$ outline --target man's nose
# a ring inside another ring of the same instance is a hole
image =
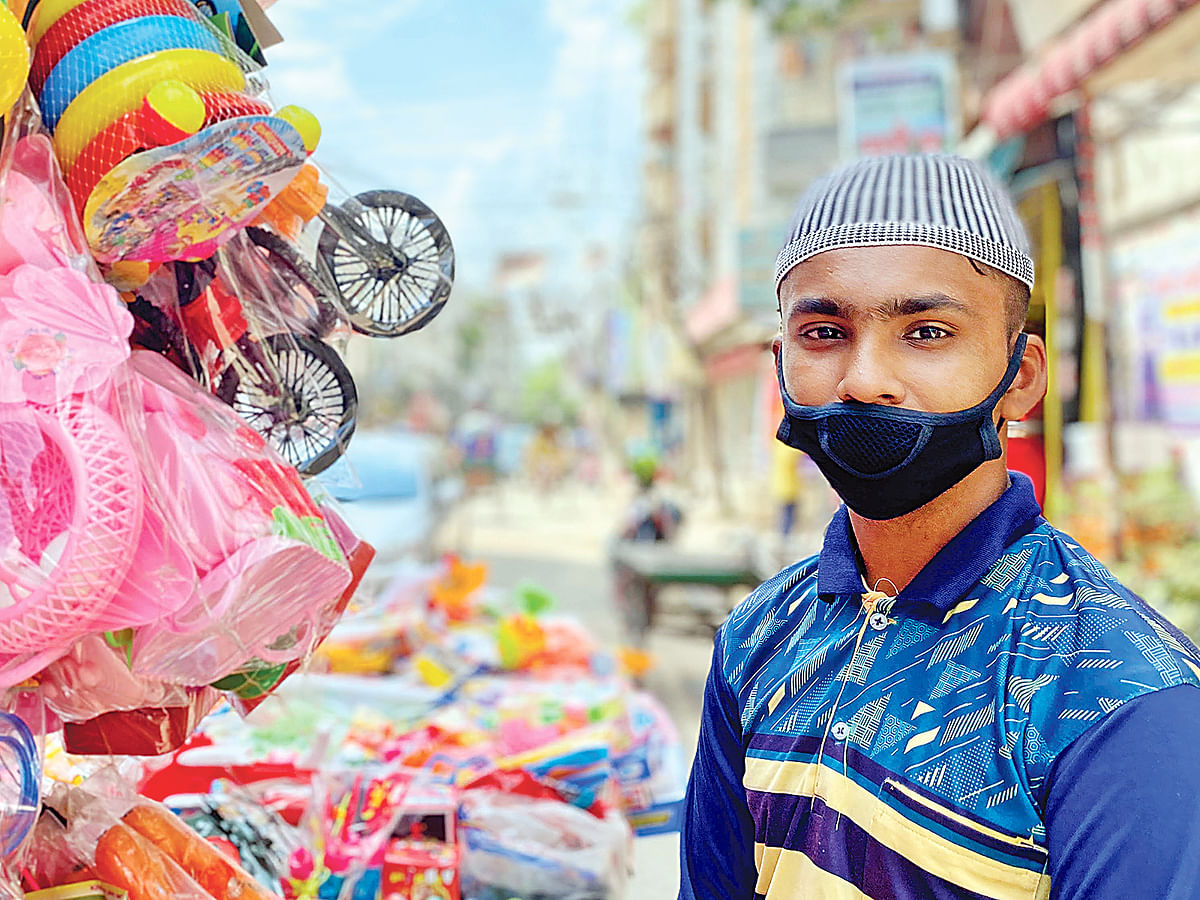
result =
[[[901,405],[905,398],[905,389],[889,356],[876,340],[863,337],[853,342],[846,357],[846,366],[837,387],[837,394],[841,401],[853,400],[865,403],[888,405]]]

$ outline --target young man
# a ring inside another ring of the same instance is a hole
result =
[[[810,454],[845,504],[829,524],[820,554],[779,572],[736,608],[717,634],[682,836],[680,897],[728,900],[803,898],[1191,898],[1200,896],[1200,658],[1190,642],[1114,579],[1097,561],[1041,517],[1029,480],[1005,469],[1006,423],[1026,416],[1046,390],[1046,350],[1038,336],[1021,334],[1034,273],[1027,240],[1009,199],[974,163],[947,155],[865,159],[817,182],[802,200],[775,272],[782,327],[774,348],[785,411],[779,439]]]

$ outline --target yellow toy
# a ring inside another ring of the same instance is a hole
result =
[[[234,62],[212,52],[192,49],[176,49],[158,52],[119,66],[94,81],[71,102],[56,125],[53,138],[56,152],[64,169],[69,170],[79,155],[92,139],[120,116],[140,108],[149,90],[163,80],[174,79],[198,91],[243,91],[244,75]]]
[[[30,58],[29,50],[20,21],[8,7],[0,3],[0,116],[5,115],[13,106],[23,90],[29,72]]]

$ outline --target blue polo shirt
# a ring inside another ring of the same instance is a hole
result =
[[[688,795],[681,849],[681,899],[804,898],[1200,898],[1200,655],[1190,641],[1124,587],[1096,560],[1042,518],[1028,479],[1014,473],[1008,491],[956,536],[896,598],[869,594],[864,585],[846,509],[832,519],[820,555],[791,566],[759,587],[733,611],[717,635]]]

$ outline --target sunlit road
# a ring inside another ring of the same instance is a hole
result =
[[[620,638],[607,563],[607,543],[622,510],[621,497],[576,487],[568,493],[542,497],[511,488],[475,498],[458,511],[443,531],[442,545],[489,564],[489,584],[496,590],[508,590],[526,581],[538,585],[556,598],[558,611],[578,617],[598,640],[611,646]],[[711,632],[681,619],[668,621],[651,636],[649,648],[657,662],[646,678],[646,688],[657,696],[671,714],[690,762],[694,749],[704,681],[711,653]],[[632,900],[656,900],[675,897],[678,884],[678,835],[637,838],[634,851],[634,872],[625,895]]]

